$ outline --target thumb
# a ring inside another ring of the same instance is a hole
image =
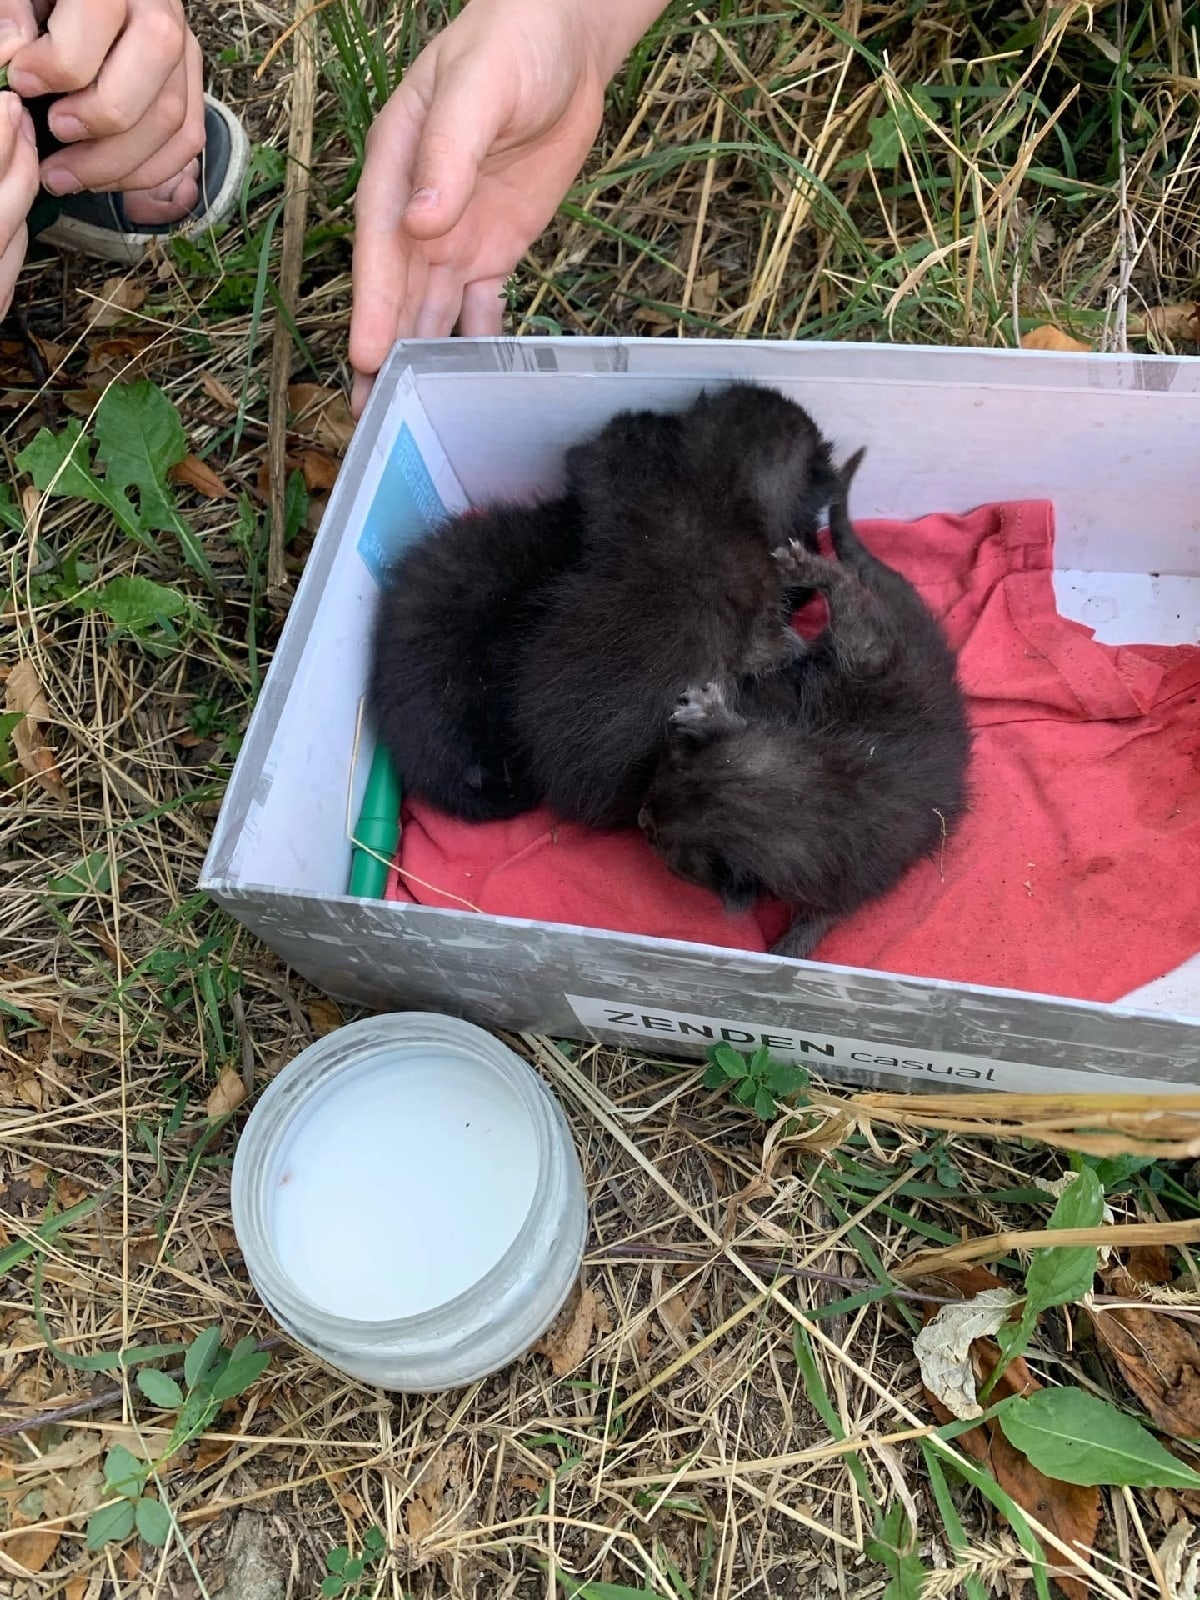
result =
[[[38,26],[31,0],[0,0],[0,63],[7,63],[16,52],[26,44],[33,42],[38,37]]]
[[[449,71],[437,84],[422,127],[412,171],[412,191],[402,218],[405,231],[415,238],[431,241],[447,233],[460,221],[474,193],[482,163],[492,149],[511,110],[504,68],[501,62],[477,59]]]

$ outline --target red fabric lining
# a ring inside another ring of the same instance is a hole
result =
[[[1104,646],[1086,628],[1057,615],[1052,583],[1053,511],[1046,501],[985,506],[966,516],[934,515],[912,523],[860,523],[864,542],[913,581],[941,620],[957,652],[977,738],[971,773],[972,810],[936,860],[916,865],[894,892],[833,930],[816,953],[822,961],[1108,1002],[1171,970],[1200,949],[1200,647]],[[673,877],[636,832],[601,836],[538,812],[504,823],[470,826],[412,801],[404,806],[400,866],[390,874],[386,898],[623,931],[739,949],[765,950],[788,923],[787,908],[765,901],[745,917],[729,918],[714,897]],[[805,615],[796,625],[811,633],[815,619]]]

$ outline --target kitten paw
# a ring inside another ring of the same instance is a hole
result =
[[[724,712],[726,708],[725,696],[721,685],[715,680],[702,685],[689,687],[678,699],[670,720],[676,726],[695,726]]]

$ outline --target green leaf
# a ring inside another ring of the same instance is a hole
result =
[[[1052,1229],[1097,1227],[1103,1219],[1104,1203],[1103,1189],[1095,1170],[1085,1167],[1063,1191],[1056,1204],[1048,1225]]]
[[[1097,1267],[1097,1250],[1094,1246],[1052,1248],[1038,1251],[1031,1264],[1026,1279],[1027,1313],[1031,1324],[1037,1313],[1055,1306],[1070,1304],[1080,1299],[1091,1290]]]
[[[49,880],[48,888],[51,893],[64,897],[79,898],[89,893],[106,894],[112,886],[110,853],[105,849],[92,852],[64,873]]]
[[[891,1576],[884,1593],[884,1600],[919,1600],[927,1573],[915,1551],[915,1544],[907,1513],[900,1502],[896,1501],[876,1523],[873,1537],[866,1542],[865,1552],[870,1559],[884,1566]]]
[[[89,462],[89,442],[78,419],[70,419],[61,434],[56,435],[43,428],[17,458],[18,468],[30,474],[38,491],[59,497],[81,499],[106,507],[125,533],[143,544],[146,539],[138,514],[127,498],[114,487],[99,481],[92,471]]]
[[[767,1071],[771,1063],[770,1048],[764,1044],[756,1049],[750,1061],[749,1068],[750,1074],[761,1079]]]
[[[734,1079],[744,1079],[749,1071],[746,1061],[740,1052],[726,1042],[712,1048],[709,1053],[713,1062],[720,1067],[727,1078]]]
[[[142,529],[174,533],[180,543],[186,562],[211,583],[216,582],[200,541],[180,516],[167,474],[187,453],[187,441],[177,409],[160,389],[146,379],[130,385],[113,385],[105,392],[96,412],[97,463],[105,467],[105,482],[110,491],[137,490]]]
[[[385,1536],[382,1531],[377,1525],[373,1525],[367,1531],[363,1538],[363,1553],[370,1562],[376,1562],[385,1554],[387,1547]]]
[[[167,1374],[155,1368],[144,1368],[138,1373],[137,1382],[144,1395],[155,1405],[163,1409],[174,1409],[182,1405],[184,1397],[179,1384]]]
[[[341,1595],[345,1586],[343,1578],[339,1575],[331,1574],[323,1579],[320,1585],[320,1593],[328,1600],[336,1600],[336,1597]]]
[[[1152,1488],[1200,1488],[1200,1474],[1172,1456],[1146,1428],[1102,1399],[1072,1386],[1041,1390],[1029,1397],[1014,1400],[996,1414],[1007,1441],[1047,1477],[1082,1486],[1114,1486]]]
[[[89,1519],[86,1532],[86,1542],[89,1550],[98,1550],[110,1542],[122,1542],[133,1532],[135,1521],[135,1511],[133,1502],[127,1498],[110,1505],[101,1507]]]
[[[768,1089],[759,1087],[756,1092],[753,1103],[755,1112],[761,1120],[769,1122],[773,1120],[776,1114],[775,1098]]]
[[[263,1351],[245,1356],[236,1361],[231,1360],[212,1382],[210,1392],[213,1400],[220,1402],[238,1395],[253,1385],[264,1372],[270,1361],[269,1352]]]
[[[149,1463],[140,1461],[124,1446],[116,1445],[109,1451],[105,1461],[105,1485],[107,1490],[132,1498],[140,1494],[149,1473]]]
[[[339,1546],[330,1551],[326,1559],[327,1570],[334,1575],[343,1572],[349,1558],[349,1551],[347,1547]]]
[[[134,575],[113,578],[100,591],[86,591],[79,596],[77,603],[81,610],[88,612],[99,611],[108,616],[115,626],[137,636],[144,635],[148,630],[164,628],[169,620],[192,611],[191,603],[177,592],[140,576]]]
[[[714,1063],[707,1067],[701,1079],[702,1086],[708,1089],[715,1089],[724,1087],[729,1080],[721,1067]]]
[[[916,108],[917,105],[932,118],[936,118],[935,103],[923,86],[915,85],[910,91],[907,99],[899,98],[894,106],[890,105],[881,116],[869,119],[870,144],[869,159],[873,167],[893,169],[898,165],[903,147],[912,145],[925,126]]]
[[[557,1580],[567,1594],[575,1600],[665,1600],[658,1591],[640,1588],[636,1589],[623,1585],[591,1580],[580,1580],[560,1570],[556,1574]]]
[[[18,711],[0,713],[0,775],[7,783],[15,783],[17,779],[17,772],[14,759],[15,755],[15,747],[11,746],[12,735],[15,729],[24,719],[26,713]],[[12,755],[6,753],[11,747]]]
[[[791,1096],[808,1087],[810,1083],[810,1076],[804,1068],[784,1062],[772,1062],[764,1080],[767,1087],[777,1096],[783,1098]]]
[[[142,1539],[148,1544],[160,1547],[166,1544],[170,1534],[172,1525],[169,1511],[158,1499],[142,1498],[136,1502],[135,1517],[137,1530]]]
[[[215,1360],[220,1342],[220,1328],[213,1326],[204,1330],[188,1348],[184,1363],[184,1371],[185,1381],[189,1389],[194,1389],[202,1380]]]
[[[747,1077],[740,1082],[734,1092],[734,1097],[740,1104],[748,1106],[754,1101],[758,1091],[757,1086],[753,1080]]]

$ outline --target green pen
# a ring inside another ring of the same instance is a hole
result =
[[[377,744],[370,769],[362,806],[353,838],[352,861],[348,892],[352,897],[381,899],[384,895],[389,869],[399,841],[400,823],[401,783],[387,752],[382,744]]]

